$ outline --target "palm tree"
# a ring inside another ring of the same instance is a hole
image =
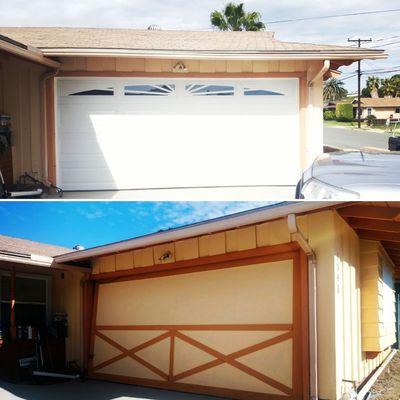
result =
[[[347,90],[343,87],[344,83],[340,81],[335,78],[331,78],[324,82],[323,95],[323,97],[325,102],[330,101],[334,101],[339,100],[347,96]]]
[[[387,79],[382,79],[381,82],[381,88],[382,94],[386,97],[393,97],[395,93],[395,89],[394,82],[392,81],[393,80],[389,78]]]
[[[258,31],[263,30],[267,27],[265,25],[261,20],[261,14],[258,12],[245,12],[243,3],[237,4],[230,1],[221,12],[216,10],[211,13],[210,19],[212,25],[222,31]]]
[[[366,86],[370,94],[370,97],[379,97],[378,91],[380,86],[381,81],[380,78],[379,78],[375,76],[368,76],[366,83]]]

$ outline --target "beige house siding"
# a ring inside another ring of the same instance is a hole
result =
[[[12,146],[13,174],[14,182],[22,174],[27,172],[38,178],[43,178],[43,158],[42,145],[43,147],[41,112],[41,98],[40,77],[46,71],[45,67],[4,54],[0,54],[0,112],[4,113],[11,116],[12,132]]]
[[[317,313],[318,335],[318,375],[319,397],[326,399],[339,399],[351,390],[351,385],[342,380],[354,381],[357,386],[386,358],[390,351],[390,347],[383,348],[375,354],[366,353],[362,347],[361,326],[362,310],[361,287],[360,240],[356,234],[335,211],[328,210],[303,216],[297,218],[299,227],[316,253],[317,261]],[[290,236],[285,219],[265,223],[189,239],[160,246],[150,247],[120,254],[97,258],[93,262],[93,274],[116,271],[121,268],[119,260],[123,260],[123,268],[137,268],[156,265],[162,263],[159,259],[160,249],[169,251],[173,254],[169,262],[185,259],[194,259],[206,256],[290,242]],[[388,346],[392,343],[391,339],[385,343]]]
[[[321,64],[321,62],[315,61],[294,60],[286,61],[249,61],[227,60],[192,60],[152,59],[125,57],[60,57],[61,71],[98,72],[134,72],[157,73],[169,73],[173,72],[173,67],[179,62],[183,63],[186,67],[188,73],[202,73],[206,74],[227,73],[283,73],[305,72],[312,66]],[[180,73],[184,76],[186,73]]]
[[[395,111],[400,108],[400,107],[381,107],[377,108],[371,107],[371,115],[373,115],[378,119],[387,119],[391,116],[395,119],[400,118],[400,113],[396,113]],[[368,107],[362,109],[362,118],[366,118],[368,115]]]

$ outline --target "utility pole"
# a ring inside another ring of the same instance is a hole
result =
[[[361,62],[359,59],[358,64],[358,68],[357,72],[358,76],[358,97],[357,116],[358,128],[361,128],[361,104],[360,106],[361,98],[361,74],[362,76],[361,69]],[[370,39],[362,39],[360,38],[356,39],[352,39],[348,38],[348,42],[355,42],[357,43],[359,48],[361,47],[361,43],[366,42],[370,42],[372,41],[371,37]]]

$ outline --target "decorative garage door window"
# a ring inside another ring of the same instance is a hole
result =
[[[277,92],[265,89],[263,89],[252,87],[254,88],[245,87],[244,90],[244,95],[247,96],[282,96],[285,94]]]
[[[90,81],[85,82],[75,81],[67,81],[61,82],[60,89],[60,95],[64,97],[67,96],[113,96],[115,88],[112,85],[97,81],[90,82]]]
[[[91,89],[83,91],[72,93],[68,95],[71,96],[88,96],[86,95],[95,96],[102,96],[107,95],[111,96],[114,95],[114,89],[111,87],[107,87],[109,88],[101,89]]]
[[[230,85],[223,85],[211,84],[207,85],[199,84],[192,84],[184,86],[187,93],[193,96],[230,96],[234,95],[234,86]]]
[[[124,95],[129,96],[167,96],[173,94],[175,91],[175,84],[141,84],[137,85],[124,85]]]

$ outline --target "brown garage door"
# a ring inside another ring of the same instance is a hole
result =
[[[302,311],[306,306],[306,270],[303,256],[298,252],[279,255],[250,258],[221,265],[211,264],[186,274],[171,274],[167,276],[138,276],[120,281],[98,283],[96,291],[97,302],[92,338],[92,358],[90,370],[91,377],[170,389],[240,398],[262,399],[281,398],[301,399],[306,397],[307,385],[307,357],[306,316]]]

